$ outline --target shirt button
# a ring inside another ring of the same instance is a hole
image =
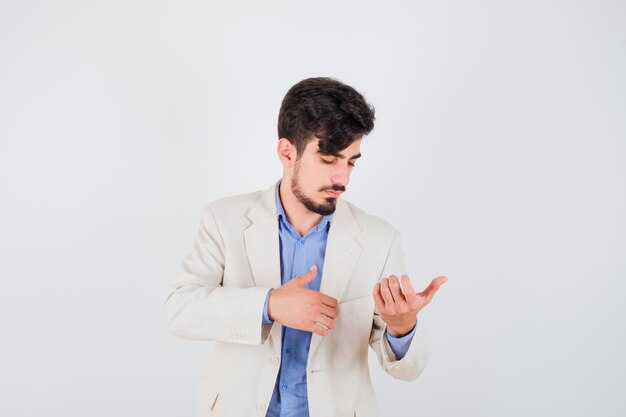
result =
[[[275,356],[276,357],[271,358],[271,364],[274,366],[278,366],[280,362],[280,361],[279,357]]]
[[[285,390],[289,387],[285,384],[283,384],[281,388],[284,390]]]
[[[300,246],[303,246],[304,245],[304,241],[302,240],[300,240],[299,243]]]
[[[256,410],[260,412],[265,411],[266,407],[265,404],[261,403],[260,403],[256,405]]]
[[[291,353],[292,352],[292,348],[291,347],[287,347],[289,348],[286,348],[286,353]]]

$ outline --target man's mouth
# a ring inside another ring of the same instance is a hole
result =
[[[345,186],[337,185],[335,185],[337,184],[321,188],[320,191],[325,192],[327,196],[331,197],[332,198],[338,198],[342,192],[345,192],[346,188]]]
[[[332,185],[330,186],[326,186],[319,189],[319,191],[328,191],[339,192],[339,193],[347,191],[345,186],[337,185]]]
[[[341,193],[341,191],[327,190],[323,191],[328,195],[335,198],[339,197],[339,196]]]

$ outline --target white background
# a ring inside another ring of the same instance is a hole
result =
[[[424,2],[302,1],[228,2],[189,1],[0,1],[0,367],[0,416],[192,416],[195,392],[211,343],[181,341],[165,333],[159,310],[182,259],[191,249],[202,205],[217,198],[267,187],[282,174],[275,154],[277,113],[282,97],[293,83],[310,76],[334,76],[359,89],[377,109],[377,127],[362,145],[364,156],[352,177],[346,198],[402,230],[408,266],[417,287],[442,273],[451,278],[420,318],[433,340],[433,358],[420,379],[409,383],[392,380],[374,364],[372,372],[384,416],[624,416],[626,377],[626,311],[623,300],[626,288],[626,3],[622,1],[448,1]]]

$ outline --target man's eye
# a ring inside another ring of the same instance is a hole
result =
[[[355,167],[355,163],[353,162],[349,162],[348,165],[354,168]]]
[[[329,160],[323,159],[322,157],[322,162],[325,164],[329,164],[329,165],[334,163],[336,161],[335,159]]]

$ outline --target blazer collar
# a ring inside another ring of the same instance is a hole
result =
[[[278,224],[278,213],[276,204],[275,191],[276,183],[262,192],[259,198],[251,207],[247,214],[251,224],[244,232],[247,253],[252,269],[255,285],[275,288],[281,286],[280,273],[280,250]],[[355,239],[361,230],[348,204],[340,198],[337,203],[336,210],[332,217],[326,249],[324,268],[320,291],[339,300],[344,291],[361,252],[361,246]]]
[[[243,232],[247,255],[251,266],[255,286],[276,288],[281,285],[280,270],[280,249],[277,211],[275,197],[275,184],[260,193],[260,197],[251,207],[246,215],[251,222],[250,226]]]
[[[243,232],[247,254],[251,267],[254,281],[256,286],[261,287],[278,288],[281,284],[280,263],[280,249],[278,225],[278,218],[275,195],[276,183],[269,188],[261,192],[259,199],[253,204],[246,215],[252,224]],[[325,259],[320,291],[335,298],[340,301],[359,259],[362,247],[355,239],[361,230],[348,204],[340,198],[331,222],[325,255]],[[310,349],[310,354],[314,353],[322,338],[313,333]],[[275,337],[281,334],[273,331],[271,335]]]

